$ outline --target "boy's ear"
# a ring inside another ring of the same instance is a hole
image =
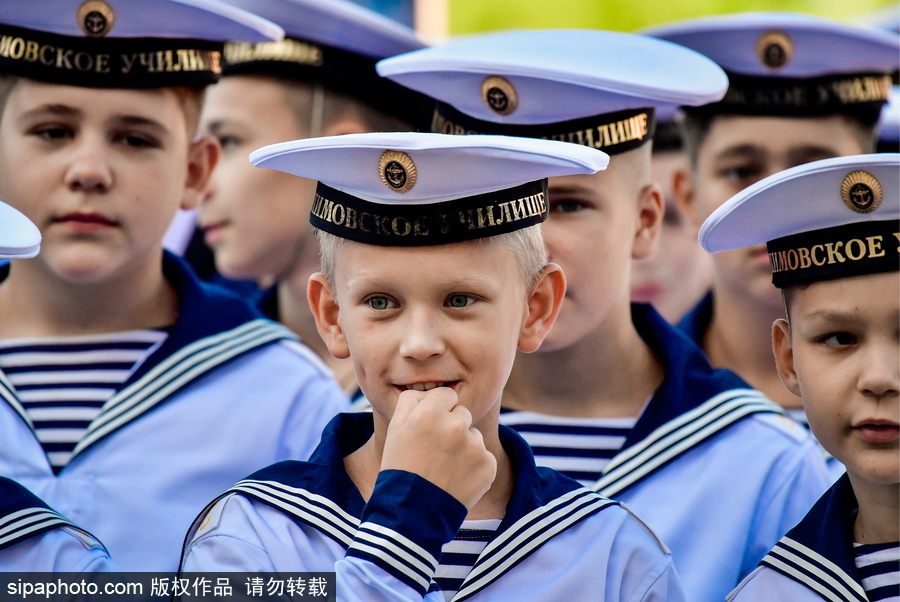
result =
[[[527,300],[527,313],[520,332],[518,343],[518,349],[523,352],[529,353],[537,350],[552,327],[556,320],[566,291],[566,281],[563,271],[558,265],[551,263],[544,267]]]
[[[200,136],[191,142],[188,153],[188,166],[185,184],[185,190],[180,208],[185,210],[197,207],[202,199],[209,181],[210,176],[218,161],[221,152],[218,143],[212,138],[208,136]]]
[[[661,228],[664,209],[664,198],[662,189],[659,184],[654,182],[643,187],[639,194],[638,205],[638,225],[631,254],[633,259],[642,259],[650,255],[655,247]]]
[[[801,396],[798,378],[795,371],[792,345],[790,331],[790,327],[787,321],[783,319],[778,319],[773,323],[772,332],[773,350],[775,357],[778,374],[783,383],[790,392],[799,397]]]
[[[310,307],[315,320],[317,329],[331,354],[336,358],[344,359],[350,356],[349,347],[339,319],[339,306],[332,287],[322,272],[311,275],[308,283],[307,296]]]
[[[688,220],[698,231],[703,221],[700,217],[696,202],[695,186],[693,173],[690,168],[685,166],[677,169],[673,174],[672,189],[674,199],[682,213],[686,216]]]

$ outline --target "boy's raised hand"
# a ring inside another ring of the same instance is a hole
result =
[[[496,475],[497,463],[493,454],[486,449],[481,432],[472,427],[472,417],[468,409],[458,403],[457,393],[449,387],[440,387],[427,391],[408,390],[401,393],[387,431],[381,466],[382,470],[393,469],[402,470],[419,475],[448,493],[470,510],[490,487]]]

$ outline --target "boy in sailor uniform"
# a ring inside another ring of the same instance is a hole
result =
[[[846,467],[846,472],[820,499],[806,516],[775,545],[759,566],[728,598],[736,602],[862,602],[900,599],[900,293],[900,154],[875,154],[822,160],[786,170],[755,183],[713,212],[701,229],[701,244],[711,253],[766,243],[772,266],[772,281],[784,297],[786,317],[772,326],[773,349],[779,374],[787,387],[802,399],[811,428],[823,446]]]
[[[674,196],[698,225],[734,194],[766,176],[803,163],[832,157],[874,152],[876,143],[875,124],[890,92],[891,74],[900,69],[900,39],[895,33],[864,29],[817,17],[782,13],[748,13],[673,23],[645,33],[686,46],[711,58],[729,74],[729,91],[720,102],[685,109],[685,139],[692,166],[679,177]],[[764,246],[715,254],[712,292],[682,320],[680,327],[703,348],[712,365],[732,370],[787,410],[796,421],[806,424],[800,399],[785,388],[778,376],[770,349],[770,326],[785,315],[780,295],[769,279],[770,266]],[[843,466],[826,455],[833,480],[843,473]]]
[[[318,270],[318,243],[306,219],[314,196],[315,182],[268,170],[255,169],[247,162],[247,155],[260,146],[307,137],[376,131],[408,131],[416,128],[427,129],[434,102],[376,75],[376,60],[425,47],[412,30],[357,4],[340,0],[228,0],[229,4],[269,19],[285,29],[285,41],[256,44],[236,41],[225,45],[222,80],[208,91],[201,120],[200,131],[218,139],[224,151],[198,212],[199,224],[212,251],[218,272],[229,278],[254,281],[267,288],[258,305],[265,315],[289,327],[329,365],[345,392],[353,398],[360,396],[351,363],[331,356],[317,332],[306,298],[307,279]]]
[[[559,266],[548,262],[538,226],[547,216],[545,176],[595,172],[606,167],[608,157],[600,151],[557,142],[494,136],[464,137],[409,133],[352,135],[299,141],[265,147],[250,156],[254,164],[320,180],[310,217],[322,240],[322,272],[311,276],[308,295],[319,330],[334,355],[350,358],[374,412],[342,415],[331,423],[310,462],[283,462],[252,475],[207,507],[188,535],[182,565],[184,571],[336,571],[338,600],[683,600],[668,553],[647,527],[626,509],[552,470],[536,467],[528,445],[513,430],[498,424],[501,394],[518,349],[528,353],[538,348],[556,318],[566,284]]]
[[[695,52],[654,39],[610,31],[522,31],[453,43],[379,62],[380,73],[440,100],[434,124],[449,133],[505,133],[529,137],[547,137],[600,148],[611,154],[610,168],[602,173],[551,178],[549,186],[549,218],[542,228],[550,257],[566,271],[568,286],[558,322],[537,353],[518,356],[503,397],[502,423],[514,427],[531,445],[539,465],[555,468],[635,510],[669,547],[689,601],[721,600],[828,487],[824,466],[811,438],[803,429],[781,415],[780,409],[729,371],[713,371],[698,348],[648,306],[628,303],[631,260],[651,254],[662,214],[662,197],[649,174],[655,105],[707,103],[722,96],[728,82],[719,67]],[[508,99],[498,103],[498,90]]]
[[[0,278],[0,474],[18,481],[63,515],[98,536],[122,570],[159,571],[175,569],[184,531],[208,499],[247,473],[281,459],[306,457],[315,446],[321,429],[344,404],[343,396],[318,362],[283,328],[261,317],[237,298],[201,284],[181,260],[163,251],[162,237],[177,209],[196,205],[220,153],[215,140],[195,136],[204,87],[217,79],[224,39],[278,40],[282,30],[267,21],[213,0],[162,0],[58,1],[50,11],[40,3],[15,0],[0,3],[0,180],[3,199],[33,220],[43,235],[41,254],[33,259],[13,259]]]
[[[48,571],[112,571],[116,570],[104,547],[92,536],[55,512],[25,488],[10,479],[0,477],[0,571],[9,572]],[[34,257],[39,251],[41,235],[36,226],[21,213],[0,201],[0,260]]]

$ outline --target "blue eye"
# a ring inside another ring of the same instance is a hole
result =
[[[367,303],[371,308],[375,310],[380,311],[396,307],[396,303],[392,300],[386,297],[382,296],[376,296],[368,299]]]
[[[454,308],[463,308],[468,306],[474,303],[475,299],[469,295],[459,294],[454,294],[447,298],[447,305]]]

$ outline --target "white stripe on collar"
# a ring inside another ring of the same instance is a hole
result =
[[[542,546],[547,541],[590,516],[609,506],[618,504],[585,488],[579,488],[555,499],[551,503],[536,509],[521,518],[500,534],[486,546],[455,596],[454,601],[467,599],[485,588],[505,574],[510,568]]]
[[[0,518],[0,550],[33,536],[36,532],[53,527],[62,526],[76,527],[72,523],[55,512],[43,507],[35,507],[21,510]]]
[[[831,602],[867,602],[868,598],[862,586],[830,560],[800,543],[787,537],[783,537],[760,563],[775,569],[789,577],[815,591]]]
[[[762,412],[784,413],[782,409],[755,389],[732,389],[719,394],[695,408],[660,426],[639,443],[623,451],[611,460],[604,475],[592,488],[607,497],[614,497],[623,490],[645,477],[670,460],[686,452],[736,422],[751,414]]]

